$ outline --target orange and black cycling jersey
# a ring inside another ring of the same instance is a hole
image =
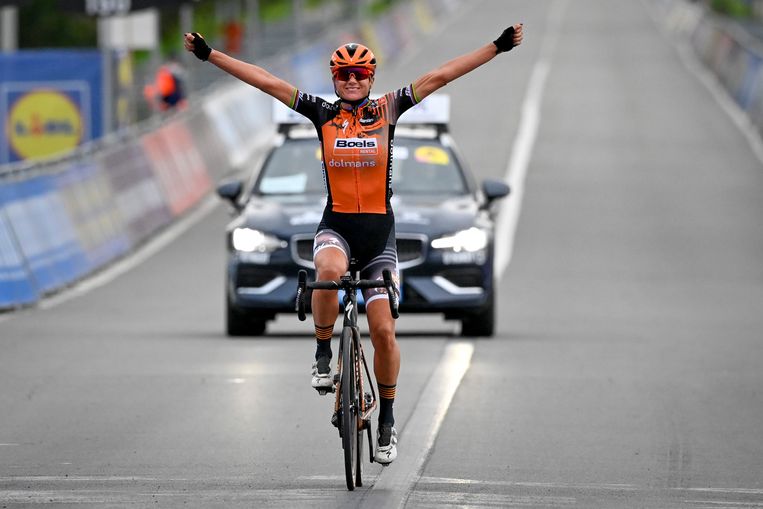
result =
[[[409,85],[374,100],[366,100],[352,110],[344,110],[338,101],[330,103],[319,97],[307,94],[297,90],[290,106],[294,110],[308,118],[316,127],[321,144],[323,169],[328,195],[327,209],[339,213],[356,213],[389,214],[391,210],[392,149],[395,125],[400,115],[417,103],[413,90],[413,85]]]

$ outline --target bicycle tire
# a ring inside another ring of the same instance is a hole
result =
[[[354,343],[352,337],[352,330],[348,327],[344,327],[342,334],[342,343],[343,347],[342,358],[341,390],[342,432],[342,440],[347,488],[351,491],[355,489],[355,462],[357,442],[357,407],[354,403],[356,394],[355,380]]]
[[[356,431],[355,435],[356,439],[355,464],[355,484],[357,488],[362,486],[363,443],[365,427],[363,425],[362,419],[364,395],[362,392],[363,385],[362,380],[363,375],[360,359],[360,353],[357,348],[353,348],[355,362],[354,366],[358,368],[355,372],[355,380],[356,406],[357,410],[355,419],[356,423]],[[356,329],[354,334],[359,334]]]
[[[363,451],[364,430],[360,429],[356,434],[357,445],[356,449],[355,464],[355,483],[356,487],[363,487],[362,475]]]

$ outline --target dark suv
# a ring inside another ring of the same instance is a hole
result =
[[[503,181],[486,180],[478,187],[462,163],[447,127],[447,116],[438,111],[434,122],[415,113],[417,106],[404,115],[396,128],[392,182],[401,286],[400,313],[443,313],[446,319],[461,320],[463,336],[492,336],[495,322],[493,218],[492,203],[510,192]],[[233,204],[237,215],[227,227],[228,262],[226,283],[227,333],[232,336],[264,334],[267,322],[280,313],[293,313],[298,269],[313,269],[312,254],[313,238],[326,202],[319,143],[312,124],[291,122],[299,119],[293,116],[279,127],[279,137],[261,166],[255,170],[248,184],[241,181],[228,181],[217,187],[218,194]],[[444,100],[447,106],[447,96],[433,96],[424,101],[435,105]]]

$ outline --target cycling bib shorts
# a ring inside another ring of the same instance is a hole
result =
[[[397,258],[394,223],[394,218],[390,215],[362,214],[352,214],[345,218],[340,222],[322,221],[318,227],[313,246],[314,259],[323,249],[337,249],[343,252],[350,264],[350,270],[360,270],[360,279],[383,280],[382,273],[384,269],[390,270],[396,286],[399,289],[399,276],[397,268]],[[368,303],[379,298],[386,298],[386,289],[382,288],[362,289],[363,299]],[[378,233],[387,231],[386,238]]]

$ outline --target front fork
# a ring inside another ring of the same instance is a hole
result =
[[[354,360],[357,385],[358,402],[360,406],[359,429],[370,428],[370,417],[377,406],[377,396],[368,365],[364,353],[357,324],[358,316],[356,297],[353,292],[349,292],[344,295],[344,307],[343,330],[349,326],[352,331],[352,340],[356,346]],[[334,411],[331,421],[339,430],[341,437],[340,414],[341,380],[343,351],[344,345],[343,340],[339,346],[337,368],[334,378],[334,386],[335,398]],[[368,380],[370,392],[365,392],[364,380]],[[365,371],[365,376],[359,376],[361,370]],[[372,435],[369,430],[369,444]]]

